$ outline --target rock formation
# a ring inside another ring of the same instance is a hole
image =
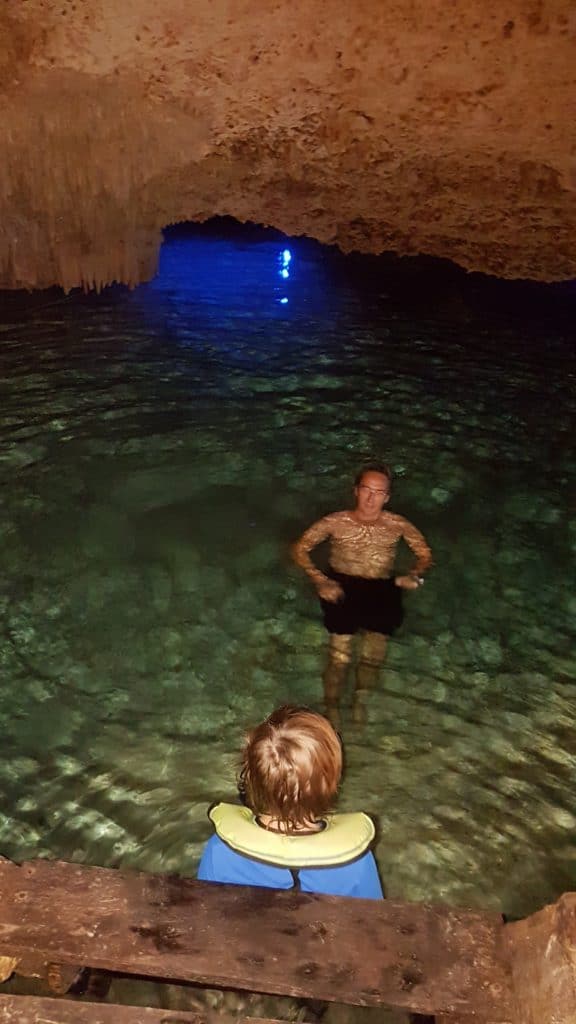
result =
[[[0,16],[0,287],[97,286],[116,280],[134,284],[153,275],[163,225],[225,214],[365,252],[421,253],[450,258],[466,268],[506,276],[554,280],[576,275],[576,9],[570,0],[378,0],[55,0],[2,0]]]

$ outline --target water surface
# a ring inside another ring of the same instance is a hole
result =
[[[372,812],[379,820],[378,860],[389,895],[528,913],[576,884],[575,566],[574,333],[576,294],[568,285],[554,288],[489,281],[429,262],[347,257],[272,233],[211,228],[169,232],[157,279],[134,292],[5,294],[0,321],[1,422],[0,595],[1,730],[0,852],[17,860],[39,856],[192,873],[209,830],[205,809],[215,798],[231,798],[241,731],[284,700],[319,704],[323,635],[312,589],[290,565],[287,546],[313,519],[350,503],[350,479],[364,458],[386,458],[396,472],[392,508],[414,520],[431,542],[437,566],[420,592],[406,598],[408,613],[362,727],[352,722],[347,699],[342,712],[348,771],[340,805]]]

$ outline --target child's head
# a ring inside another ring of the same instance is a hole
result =
[[[342,749],[339,737],[328,720],[320,714],[303,707],[283,706],[275,711],[249,734],[244,751],[240,779],[246,802],[256,814],[266,814],[291,827],[297,827],[322,817],[330,808],[336,795],[342,771]]]

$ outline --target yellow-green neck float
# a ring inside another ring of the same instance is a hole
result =
[[[371,819],[363,812],[328,815],[325,819],[327,825],[323,830],[313,834],[288,834],[272,832],[258,825],[254,813],[247,807],[220,802],[210,810],[209,815],[220,838],[233,850],[250,858],[280,867],[290,868],[317,867],[329,867],[350,863],[366,852],[375,837],[375,828]]]

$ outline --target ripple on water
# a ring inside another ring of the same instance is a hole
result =
[[[394,508],[415,521],[431,539],[437,566],[420,594],[407,596],[407,623],[393,643],[380,686],[368,702],[364,725],[355,724],[345,695],[342,726],[347,755],[342,807],[365,808],[379,820],[377,856],[389,894],[408,899],[444,900],[525,913],[576,883],[576,861],[570,837],[575,825],[574,534],[568,519],[568,485],[574,480],[572,354],[559,321],[530,314],[514,298],[505,317],[493,306],[490,287],[459,283],[456,303],[441,283],[426,309],[425,289],[395,285],[405,271],[391,270],[386,304],[365,280],[330,282],[325,257],[309,257],[309,272],[324,266],[326,289],[321,295],[302,280],[302,297],[279,316],[257,274],[247,295],[237,277],[198,284],[196,275],[129,293],[61,298],[57,318],[23,298],[3,326],[0,360],[4,385],[0,439],[2,584],[0,596],[0,718],[5,744],[0,772],[0,852],[16,858],[42,856],[192,873],[210,828],[205,811],[214,798],[233,799],[242,731],[283,700],[319,704],[323,634],[313,596],[289,564],[288,545],[307,523],[349,501],[349,482],[360,457],[385,456],[395,468]],[[257,266],[272,258],[264,245]]]

